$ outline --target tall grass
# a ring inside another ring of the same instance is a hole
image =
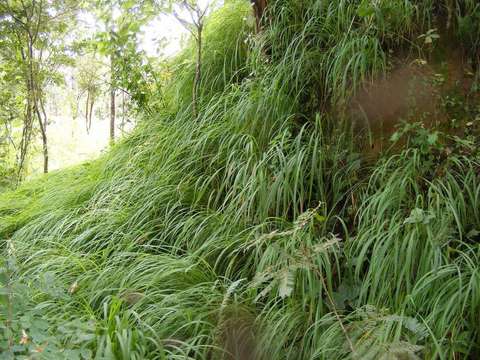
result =
[[[143,120],[134,133],[99,160],[24,183],[18,190],[0,195],[0,235],[6,260],[2,267],[2,309],[11,309],[0,314],[5,323],[0,349],[9,356],[38,356],[46,358],[145,359],[454,359],[474,357],[479,351],[478,317],[480,300],[478,248],[480,186],[478,153],[469,141],[459,139],[443,144],[420,137],[395,154],[384,154],[376,163],[366,162],[346,118],[332,110],[366,82],[387,71],[396,50],[420,51],[416,39],[442,14],[437,1],[293,1],[270,1],[265,30],[256,36],[248,33],[249,5],[232,0],[208,21],[204,67],[198,119],[191,121],[192,55],[188,49],[171,65],[175,72],[165,83],[165,103],[156,116]]]

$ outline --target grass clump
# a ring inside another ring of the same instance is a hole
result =
[[[254,37],[240,14],[247,14],[248,5],[232,0],[213,17],[205,38],[206,47],[198,117],[192,120],[191,105],[192,54],[187,51],[173,65],[177,74],[166,81],[163,104],[156,115],[146,118],[131,135],[99,160],[25,183],[19,189],[0,195],[0,236],[5,257],[1,265],[1,351],[9,358],[89,359],[469,359],[480,351],[478,323],[479,303],[480,166],[475,131],[462,137],[415,125],[398,131],[393,139],[407,139],[372,162],[367,160],[344,113],[333,110],[376,76],[388,72],[396,51],[427,52],[414,42],[442,17],[448,2],[412,1],[276,1],[269,2],[265,30]],[[457,3],[458,11],[474,11]]]

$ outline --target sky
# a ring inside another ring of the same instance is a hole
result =
[[[159,39],[165,39],[165,43],[162,50],[162,54],[169,57],[177,53],[181,49],[182,41],[184,38],[188,36],[188,32],[173,15],[167,14],[161,14],[142,29],[143,33],[141,37],[141,43],[142,49],[146,52],[148,56],[154,56],[159,54]],[[197,3],[200,8],[210,10],[219,7],[223,1],[213,0],[197,0]],[[189,17],[188,13],[180,7],[176,7],[177,12],[183,18],[188,19]]]
[[[141,29],[140,40],[140,44],[141,50],[144,50],[148,56],[161,56],[171,57],[180,51],[183,41],[189,34],[188,32],[172,14],[160,14],[147,24]],[[79,13],[79,18],[85,29],[88,32],[94,33],[95,29],[99,27],[96,23],[95,18],[92,14],[85,12]],[[218,7],[224,2],[220,0],[197,0],[198,6],[202,9],[208,8],[210,10]],[[182,18],[189,19],[189,15],[187,11],[181,7],[176,6],[176,11]]]
[[[188,32],[179,22],[174,16],[162,14],[160,15],[147,25],[143,27],[141,36],[140,37],[140,47],[145,51],[148,56],[156,56],[160,54],[160,50],[163,55],[170,57],[174,55],[180,51],[182,42],[182,39],[188,36]],[[160,47],[160,40],[165,40],[163,47]]]

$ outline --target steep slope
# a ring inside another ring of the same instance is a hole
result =
[[[451,76],[441,65],[449,49],[434,35],[451,36],[471,52],[479,39],[462,37],[461,22],[478,15],[480,9],[474,0],[460,3],[404,0],[378,1],[300,1],[281,0],[268,2],[266,27],[256,36],[249,31],[249,3],[231,0],[211,18],[206,32],[199,116],[192,119],[191,92],[194,67],[190,48],[172,64],[173,74],[159,94],[158,114],[144,120],[133,134],[98,161],[42,177],[0,197],[0,232],[4,254],[0,317],[5,319],[0,350],[9,357],[124,359],[469,359],[479,353],[480,275],[480,190],[476,86],[473,78],[468,90],[442,86]],[[381,126],[369,133],[368,126],[353,123],[350,104],[357,91],[407,60],[429,61],[436,70],[425,81],[432,81],[442,115],[416,108],[414,98],[391,140],[397,143],[388,151],[372,154],[367,135],[388,144]],[[471,69],[475,61],[465,60],[465,69]],[[449,29],[441,29],[446,19],[451,19]]]

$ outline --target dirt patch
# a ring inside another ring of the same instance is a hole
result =
[[[388,140],[402,121],[411,122],[422,122],[425,127],[435,127],[440,126],[444,129],[448,128],[449,116],[448,110],[445,105],[445,96],[454,93],[461,98],[471,97],[471,91],[474,80],[474,76],[470,67],[459,52],[451,52],[447,59],[441,62],[430,62],[420,59],[411,59],[402,61],[386,76],[380,77],[364,85],[363,87],[349,103],[347,112],[354,122],[354,130],[357,136],[363,139],[363,147],[367,153],[374,155],[390,145]]]

